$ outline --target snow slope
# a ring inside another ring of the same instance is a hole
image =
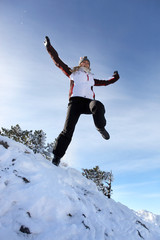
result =
[[[17,240],[29,239],[36,240],[139,240],[143,239],[148,240],[160,240],[160,227],[154,221],[150,222],[141,218],[143,214],[139,215],[125,206],[105,197],[102,193],[98,191],[94,183],[84,177],[76,169],[55,166],[38,154],[34,155],[32,151],[22,144],[15,142],[5,137],[0,136],[0,240],[8,239]]]
[[[156,215],[151,212],[144,210],[139,211],[137,212],[138,216],[139,216],[145,221],[149,223],[154,224],[158,226],[160,229],[160,215]]]

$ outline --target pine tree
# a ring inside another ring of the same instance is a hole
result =
[[[108,187],[107,186],[108,194],[108,198],[111,198],[111,195],[113,191],[111,187],[111,185],[114,179],[112,172],[111,170],[109,173],[108,171],[108,183],[107,181]]]
[[[109,198],[111,198],[112,190],[111,185],[113,180],[113,176],[112,171],[108,172],[102,171],[99,169],[99,166],[97,166],[92,169],[81,169],[83,170],[82,175],[86,177],[88,179],[92,180],[97,186],[98,190],[103,192],[103,194]]]
[[[46,139],[46,134],[42,131],[44,130],[35,130],[34,133],[31,129],[30,131],[26,130],[22,130],[18,124],[15,126],[11,126],[11,129],[8,129],[2,128],[2,131],[0,131],[0,135],[9,137],[10,138],[27,146],[31,149],[32,149],[34,153],[39,153],[46,157],[48,159],[52,159],[52,155],[53,143],[47,143],[47,145],[45,145]]]

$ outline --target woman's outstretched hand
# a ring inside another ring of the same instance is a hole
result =
[[[48,36],[46,36],[45,39],[44,43],[45,47],[49,47],[51,45],[50,40]]]
[[[120,77],[118,71],[114,71],[113,76],[117,81]]]

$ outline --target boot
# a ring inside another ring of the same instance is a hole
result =
[[[97,129],[101,134],[104,139],[109,140],[110,138],[110,136],[108,132],[107,132],[105,128],[97,128]]]
[[[61,158],[55,155],[54,154],[54,159],[53,157],[52,163],[57,166],[59,166],[60,162],[60,160]]]

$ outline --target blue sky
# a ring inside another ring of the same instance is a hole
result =
[[[76,128],[73,140],[63,160],[76,169],[89,168],[99,165],[102,170],[112,170],[114,175],[113,190],[113,199],[122,203],[135,210],[144,209],[160,214],[160,135],[159,129],[160,115],[160,60],[159,56],[160,48],[160,30],[159,26],[160,18],[160,2],[156,0],[124,0],[120,1],[94,0],[60,0],[30,0],[26,1],[22,0],[1,0],[0,5],[0,28],[1,32],[0,45],[0,80],[1,90],[0,97],[1,127],[9,128],[18,123],[22,129],[35,130],[42,129],[47,135],[47,142],[53,142],[63,128],[66,113],[68,100],[69,80],[53,63],[43,44],[44,38],[48,34],[52,44],[58,52],[61,58],[71,67],[77,65],[80,56],[87,55],[91,62],[91,67],[96,79],[107,79],[111,76],[114,70],[118,70],[121,77],[118,82],[107,87],[98,87],[94,89],[97,99],[103,102],[106,108],[107,128],[111,136],[110,141],[105,141],[96,130],[93,123],[92,116],[81,116]]]

